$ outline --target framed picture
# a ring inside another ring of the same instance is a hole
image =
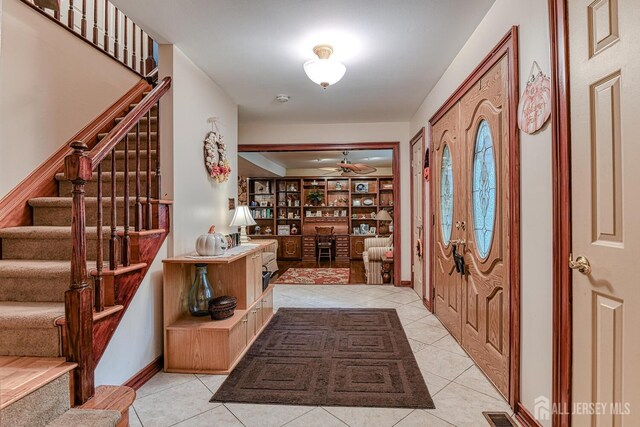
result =
[[[280,235],[290,235],[290,225],[278,225],[277,228],[277,234]]]
[[[255,181],[255,185],[254,189],[256,194],[265,194],[269,193],[268,182],[260,181]]]
[[[359,235],[360,233],[360,228],[356,227],[354,227],[353,230],[353,234],[355,235]]]
[[[360,205],[361,207],[361,200],[357,199],[359,200],[353,200],[353,206],[359,207]]]
[[[355,187],[355,192],[361,193],[365,193],[369,192],[369,183],[357,183]]]
[[[377,231],[377,228],[375,227],[370,227],[369,232],[369,234],[373,234],[375,235]]]
[[[260,201],[259,203],[260,207],[265,207],[269,206],[267,201]]]
[[[370,228],[369,224],[363,223],[364,224],[360,224],[360,234],[366,234],[369,232]]]

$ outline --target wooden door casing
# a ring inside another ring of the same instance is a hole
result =
[[[463,281],[462,314],[462,345],[472,356],[478,365],[487,373],[494,384],[504,396],[509,397],[509,340],[510,334],[509,239],[505,238],[508,234],[510,175],[509,166],[509,135],[508,60],[505,55],[460,101],[463,141],[462,146],[466,151],[465,176],[466,213],[462,219],[466,225],[465,230],[459,231],[468,244],[464,248],[464,255],[468,268],[468,273]],[[473,177],[476,142],[480,126],[484,121],[488,124],[493,145],[493,154],[495,177],[495,214],[493,224],[493,234],[487,255],[483,257],[478,247],[474,225]]]
[[[458,164],[461,151],[458,146],[459,118],[459,104],[455,105],[432,127],[432,143],[433,159],[432,186],[434,194],[434,216],[435,222],[434,233],[434,266],[433,270],[435,287],[435,313],[456,339],[460,342],[461,336],[461,327],[462,311],[461,296],[462,278],[455,270],[452,245],[446,242],[443,233],[441,207],[440,202],[442,178],[442,162],[444,148],[448,147],[451,154],[452,164]],[[458,172],[454,170],[453,177],[453,210],[452,223],[464,213],[461,206],[462,199],[458,196],[460,192],[462,181]],[[459,238],[452,224],[450,240]]]
[[[412,251],[412,287],[418,294],[423,301],[432,297],[425,295],[425,283],[424,249],[418,254],[417,243],[419,240],[424,248],[424,212],[425,208],[424,201],[423,168],[424,149],[426,144],[425,137],[425,130],[423,127],[414,137],[410,142],[411,150],[410,156],[411,164],[411,195],[412,217],[411,221],[412,235],[411,243]]]

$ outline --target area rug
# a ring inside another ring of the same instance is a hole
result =
[[[279,284],[319,284],[323,285],[334,284],[348,284],[350,277],[350,268],[289,268],[279,277],[272,283]]]
[[[412,408],[435,409],[434,405],[395,309],[305,309],[281,308],[212,398],[210,402],[231,402],[294,405]]]

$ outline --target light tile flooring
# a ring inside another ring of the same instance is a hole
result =
[[[336,426],[365,427],[483,426],[487,425],[481,411],[512,411],[504,400],[438,320],[426,310],[414,290],[387,286],[352,285],[348,286],[299,286],[277,285],[274,292],[274,307],[294,307],[395,308],[403,324],[419,366],[436,406],[435,410],[343,407],[323,407],[208,403],[210,398],[227,376],[217,375],[196,375],[160,373],[155,376],[139,390],[130,415],[130,425],[143,427],[176,425],[182,427],[215,426],[225,427],[246,426],[329,427]]]

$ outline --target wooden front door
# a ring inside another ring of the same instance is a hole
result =
[[[435,208],[434,274],[436,315],[505,397],[510,398],[510,318],[511,302],[510,267],[511,263],[510,232],[510,211],[511,173],[509,169],[511,149],[510,140],[510,90],[509,57],[505,54],[472,85],[446,113],[432,126],[432,140],[434,155],[433,181]],[[456,271],[453,253],[454,249],[463,257],[465,265],[463,275]]]
[[[575,404],[598,404],[599,411],[573,412],[573,426],[640,426],[640,341],[637,328],[640,324],[640,295],[638,289],[640,242],[640,168],[637,163],[640,156],[640,84],[637,79],[640,72],[640,4],[636,1],[612,0],[573,0],[568,2],[570,63],[572,235],[573,269],[573,329],[572,399]]]
[[[432,128],[431,136],[433,156],[432,177],[432,184],[435,205],[434,214],[434,256],[433,270],[435,289],[435,312],[438,317],[457,340],[461,341],[462,309],[461,297],[462,281],[462,276],[455,271],[452,240],[460,238],[453,225],[456,220],[466,214],[466,209],[461,205],[464,199],[462,187],[463,181],[461,175],[464,171],[461,157],[464,153],[460,146],[459,129],[459,104],[455,104]]]

